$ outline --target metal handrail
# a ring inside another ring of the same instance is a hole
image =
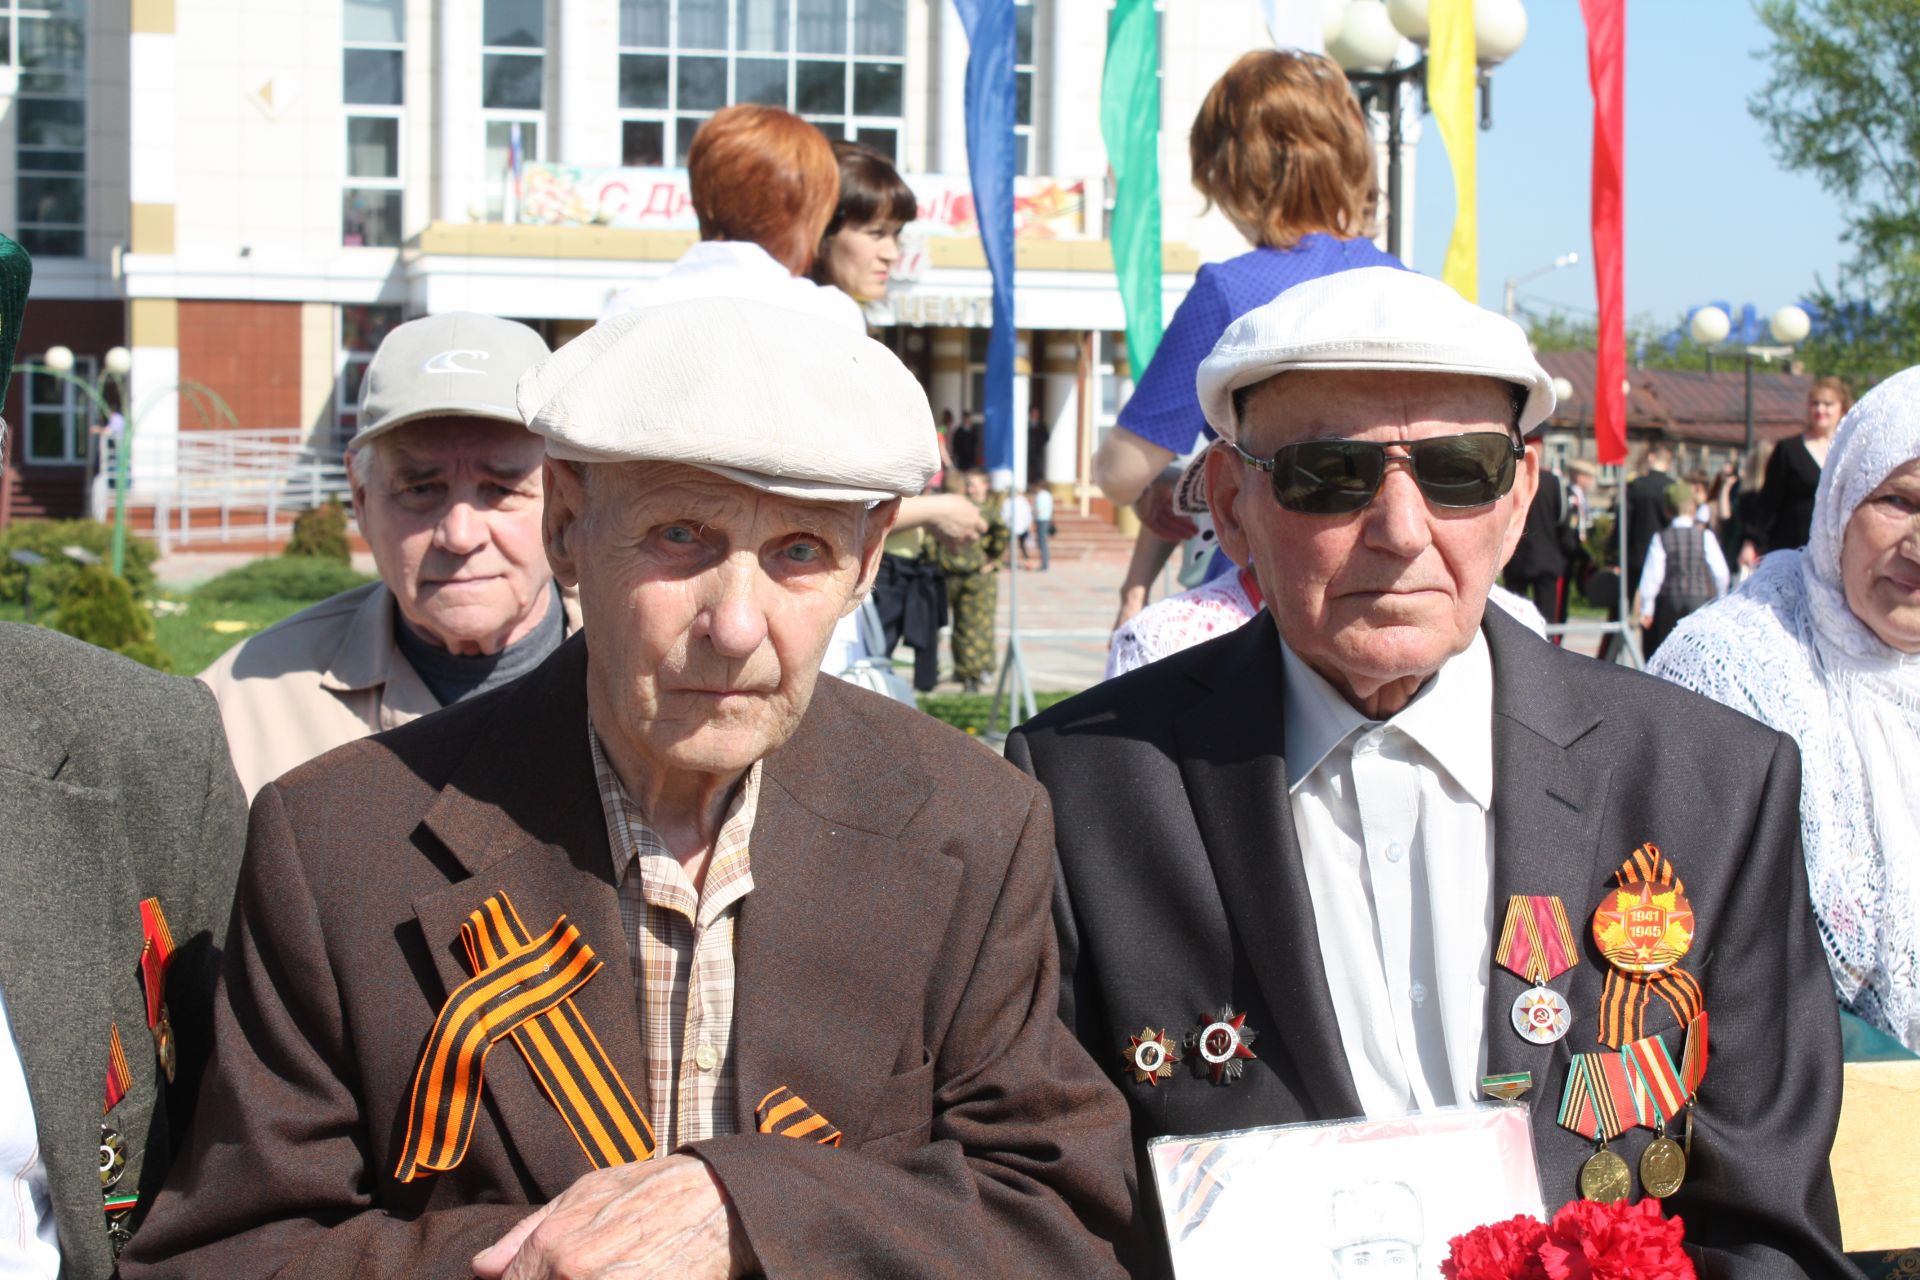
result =
[[[179,545],[279,539],[290,534],[294,518],[334,497],[347,502],[351,487],[338,455],[324,455],[308,447],[308,433],[300,428],[182,431],[173,437],[149,438],[142,443],[141,464],[129,486],[129,503],[153,510],[153,535],[163,555]],[[108,476],[117,438],[103,439]],[[151,464],[171,451],[170,468],[156,472]]]

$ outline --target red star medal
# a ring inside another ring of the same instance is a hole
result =
[[[1259,1033],[1246,1026],[1246,1013],[1236,1014],[1230,1005],[1226,1005],[1211,1019],[1203,1016],[1201,1025],[1186,1037],[1185,1044],[1191,1053],[1197,1053],[1205,1071],[1217,1086],[1239,1079],[1244,1069],[1244,1061],[1257,1058],[1249,1046]]]
[[[1181,1058],[1179,1050],[1164,1032],[1144,1026],[1139,1034],[1129,1036],[1127,1045],[1122,1052],[1136,1082],[1156,1087],[1160,1081],[1173,1078],[1173,1067]]]

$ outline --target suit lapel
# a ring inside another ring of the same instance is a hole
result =
[[[111,1029],[117,1022],[133,1081],[126,1099],[110,1118],[128,1143],[129,1166],[121,1179],[125,1190],[139,1186],[156,1092],[158,1070],[145,1020],[137,970],[142,936],[119,806],[112,792],[57,781],[69,734],[16,706],[6,706],[3,721],[15,738],[0,753],[0,861],[15,886],[0,934],[0,990],[4,990],[12,1033],[28,1081],[38,1141],[48,1172],[59,1230],[75,1258],[107,1258],[96,1171]]]
[[[641,1107],[652,1118],[629,948],[620,916],[608,836],[587,740],[584,643],[576,640],[517,689],[486,727],[423,821],[469,876],[416,898],[414,906],[441,984],[440,1001],[472,976],[459,940],[461,925],[488,897],[507,892],[528,930],[538,937],[563,914],[578,928],[604,967],[572,997]],[[547,1196],[558,1195],[591,1166],[517,1050],[503,1042],[488,1058],[483,1095],[497,1122]]]
[[[753,1129],[755,1103],[784,1084],[855,1141],[867,1131],[874,1091],[887,1077],[922,1066],[920,1061],[899,1062],[899,1032],[923,1005],[927,977],[944,937],[963,871],[958,860],[903,844],[899,837],[933,792],[932,781],[908,762],[881,749],[882,731],[859,716],[852,692],[824,678],[796,736],[767,760],[749,849],[754,887],[741,904],[736,936],[736,996],[732,1053],[736,1087],[736,1121],[743,1132]]]
[[[1485,627],[1495,671],[1494,763],[1495,767],[1493,925],[1497,935],[1511,895],[1559,896],[1574,930],[1576,949],[1588,964],[1595,960],[1583,939],[1586,914],[1601,882],[1595,863],[1611,770],[1578,762],[1572,747],[1601,723],[1600,713],[1573,698],[1566,683],[1555,678],[1553,663],[1566,660],[1491,608]],[[1567,1037],[1544,1049],[1527,1042],[1511,1028],[1511,1005],[1528,984],[1496,966],[1489,984],[1486,1016],[1489,1074],[1534,1071],[1537,1106],[1552,1107],[1557,1099],[1546,1096],[1551,1082],[1559,1080],[1582,1032],[1583,1011],[1575,1008],[1576,1027]],[[1569,986],[1564,979],[1555,986],[1564,996]]]
[[[1277,633],[1271,615],[1264,612],[1234,635],[1216,669],[1223,674],[1210,692],[1188,709],[1175,726],[1183,779],[1226,910],[1276,1022],[1272,1041],[1285,1046],[1320,1118],[1343,1118],[1360,1114],[1361,1106],[1349,1069],[1326,978],[1311,896],[1292,818],[1284,758],[1284,677]]]

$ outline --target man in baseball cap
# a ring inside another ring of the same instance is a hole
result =
[[[1485,601],[1524,524],[1539,464],[1522,443],[1552,412],[1552,386],[1516,324],[1413,272],[1367,267],[1301,284],[1231,324],[1197,374],[1198,397],[1219,439],[1207,461],[1208,500],[1223,550],[1254,572],[1267,610],[1245,626],[1059,703],[1010,737],[1007,755],[1046,784],[1055,805],[1061,879],[1055,900],[1068,1022],[1133,1101],[1135,1139],[1310,1120],[1379,1119],[1478,1101],[1487,1076],[1528,1082],[1543,1191],[1550,1209],[1581,1192],[1626,1193],[1658,1126],[1594,1134],[1578,1106],[1567,1051],[1607,1056],[1632,1048],[1662,1082],[1667,1063],[1705,1062],[1705,1011],[1711,1007],[1713,1069],[1692,1099],[1694,1166],[1674,1189],[1676,1145],[1666,1139],[1646,1165],[1713,1274],[1844,1275],[1828,1159],[1841,1094],[1837,1016],[1812,917],[1798,844],[1798,758],[1790,739],[1663,682],[1550,645]],[[1590,920],[1654,882],[1685,928],[1649,977]],[[1136,1080],[1123,1049],[1155,1032],[1184,1056],[1175,1080]],[[1135,1270],[1150,1273],[1165,1258],[1144,1217],[1132,1245]]]
[[[346,452],[355,512],[381,579],[314,605],[228,651],[202,675],[220,702],[237,769],[250,796],[278,775],[338,745],[399,724],[508,681],[538,665],[577,624],[577,608],[553,580],[541,544],[542,442],[525,428],[514,399],[519,377],[549,354],[542,337],[521,323],[456,311],[400,324],[382,342],[366,372],[358,429]]]
[[[1053,863],[1047,802],[1038,785],[947,725],[818,670],[833,627],[870,587],[901,500],[920,493],[937,463],[931,414],[917,379],[879,342],[761,301],[708,297],[621,314],[579,337],[521,380],[520,406],[548,449],[545,551],[561,580],[578,586],[587,626],[522,682],[297,769],[260,793],[219,996],[219,1045],[194,1144],[122,1268],[127,1280],[210,1275],[566,1276],[919,1275],[1117,1276],[1110,1241],[1129,1215],[1125,1107],[1059,1020],[1048,909]]]

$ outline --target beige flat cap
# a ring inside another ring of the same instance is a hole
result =
[[[1512,383],[1528,391],[1519,424],[1522,435],[1531,434],[1550,416],[1556,401],[1550,378],[1534,357],[1523,329],[1508,318],[1467,301],[1443,282],[1398,267],[1369,267],[1335,273],[1298,284],[1232,322],[1197,372],[1196,389],[1203,412],[1216,433],[1232,442],[1239,431],[1232,393],[1288,370],[1381,370],[1478,375]]]
[[[550,456],[578,462],[664,461],[695,465],[761,490],[810,501],[881,501],[920,494],[937,464],[936,432],[925,392],[907,368],[885,347],[861,334],[782,307],[739,298],[700,298],[628,312],[603,321],[527,372],[518,386],[518,406],[529,429],[545,437]]]

